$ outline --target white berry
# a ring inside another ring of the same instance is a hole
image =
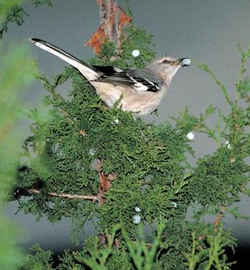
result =
[[[94,156],[96,152],[97,151],[93,148],[89,149],[89,154],[92,156]]]
[[[112,122],[115,124],[119,124],[119,119],[116,119]]]
[[[232,148],[229,142],[230,141],[225,141],[225,144],[228,149],[231,149]]]
[[[137,212],[141,212],[141,209],[139,207],[135,207],[135,211]]]
[[[174,208],[177,208],[177,203],[173,202],[170,203],[172,204]]]
[[[189,132],[186,136],[188,140],[192,140],[196,137],[195,136],[193,132]]]
[[[139,215],[134,215],[133,218],[133,223],[135,224],[139,224],[141,221],[141,216]]]
[[[132,51],[132,56],[134,57],[138,57],[140,55],[140,51],[137,49],[136,49]]]

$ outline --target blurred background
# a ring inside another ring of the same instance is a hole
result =
[[[194,63],[193,67],[180,70],[171,84],[167,98],[163,101],[158,112],[159,118],[151,116],[146,120],[158,123],[163,122],[180,112],[187,106],[192,113],[198,115],[210,104],[218,105],[225,113],[228,109],[222,94],[209,75],[196,67],[195,63],[203,63],[208,65],[225,85],[232,97],[234,93],[234,84],[238,77],[240,62],[240,55],[237,49],[238,42],[244,48],[250,45],[250,0],[244,0],[213,0],[207,1],[187,0],[146,0],[142,1],[130,0],[129,5],[132,11],[137,25],[145,28],[148,32],[153,34],[157,53],[160,56],[166,55],[180,57],[191,57]],[[81,59],[88,59],[93,56],[92,50],[83,45],[97,28],[99,24],[99,10],[95,0],[74,0],[70,1],[64,0],[54,0],[54,8],[43,6],[36,8],[27,2],[24,6],[28,14],[23,25],[19,27],[9,24],[8,38],[4,38],[4,45],[13,42],[17,44],[21,42],[28,42],[29,36],[43,39],[53,43]],[[11,202],[6,210],[7,215],[21,228],[23,237],[19,240],[19,244],[27,248],[38,242],[42,248],[48,248],[58,251],[71,246],[70,236],[71,226],[70,220],[63,220],[56,224],[49,224],[45,218],[37,222],[33,216],[16,213],[17,205]],[[59,59],[33,46],[32,53],[37,62],[40,71],[51,77],[62,71],[65,64]],[[239,241],[242,254],[250,244],[250,221],[238,220],[228,215],[225,219],[226,226],[232,229],[234,235]],[[38,81],[23,96],[27,109],[40,104],[42,98],[46,93]],[[197,157],[215,151],[215,143],[208,139],[205,135],[196,134],[193,144]],[[243,196],[238,204],[241,213],[249,216],[250,200]],[[70,92],[70,81],[59,88],[60,92],[66,94]],[[83,237],[93,232],[91,224],[86,224]],[[29,135],[28,121],[21,126],[25,134]],[[211,117],[209,124],[214,125],[216,119]],[[125,5],[125,1],[119,0],[120,5]]]

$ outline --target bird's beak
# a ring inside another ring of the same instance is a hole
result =
[[[182,58],[178,59],[179,64],[183,67],[185,67],[190,66],[192,62],[190,58]]]

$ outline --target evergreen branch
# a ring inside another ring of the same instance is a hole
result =
[[[49,92],[54,100],[55,101],[61,102],[64,101],[64,98],[55,91],[56,88],[59,83],[60,85],[60,75],[57,77],[56,77],[54,82],[52,83],[50,83],[48,79],[42,74],[40,74],[35,77],[39,80],[41,80],[40,81],[45,89]]]
[[[74,121],[72,120],[67,112],[61,108],[59,108],[59,110],[65,117],[68,121],[69,123],[74,124]]]
[[[25,14],[27,17],[28,15],[24,10],[19,4],[15,4],[17,5],[13,5],[9,10],[7,15],[6,16],[4,21],[2,23],[1,21],[0,30],[0,39],[2,39],[4,33],[8,31],[8,24],[11,23],[15,23],[19,26],[23,24],[24,22],[24,18]]]
[[[231,106],[233,105],[233,103],[229,96],[227,91],[225,85],[217,79],[216,75],[212,72],[213,71],[209,69],[207,65],[203,64],[199,64],[198,67],[209,74],[219,87],[221,89],[224,96],[228,104]]]
[[[8,1],[11,3],[6,3],[2,4],[1,2],[1,9],[6,10],[8,11],[5,16],[3,20],[0,20],[0,39],[2,39],[4,33],[7,33],[9,23],[14,23],[19,26],[21,26],[24,22],[24,17],[29,15],[24,9],[21,4],[24,1],[20,0],[16,0],[14,1]],[[46,4],[50,7],[54,6],[52,4],[52,0],[32,0],[32,4],[36,7],[40,5]]]
[[[36,7],[38,7],[40,5],[46,4],[50,7],[53,7],[53,3],[52,0],[32,0],[32,4]]]
[[[65,216],[73,219],[75,236],[80,231],[87,220],[97,220],[98,230],[105,233],[100,239],[90,240],[90,247],[77,254],[66,254],[62,267],[66,269],[86,268],[93,269],[166,269],[184,269],[183,253],[186,259],[189,270],[201,269],[228,269],[224,248],[234,244],[232,238],[222,225],[226,207],[236,200],[240,191],[246,185],[249,169],[243,160],[249,153],[248,136],[244,129],[249,123],[249,117],[233,97],[229,95],[225,86],[206,65],[200,65],[214,80],[231,108],[231,114],[227,116],[210,104],[199,117],[191,115],[187,109],[177,118],[175,127],[168,122],[161,125],[149,125],[125,112],[119,110],[118,102],[111,111],[106,109],[93,89],[72,67],[68,67],[51,81],[43,75],[37,77],[50,94],[46,98],[46,105],[51,105],[50,117],[47,122],[42,121],[34,114],[33,132],[30,148],[26,148],[28,158],[32,158],[31,153],[36,153],[35,158],[28,160],[29,170],[19,170],[19,182],[21,186],[15,193],[15,198],[28,195],[33,199],[20,201],[20,208],[38,216],[47,215],[50,221],[56,221]],[[116,0],[97,0],[100,6],[100,26],[88,43],[98,54],[90,63],[94,65],[114,65],[123,69],[132,67],[141,68],[156,55],[152,49],[152,36],[131,24],[123,28],[131,18],[117,8]],[[194,153],[186,135],[191,131],[203,132],[216,141],[218,148],[213,154],[209,154],[197,160],[197,164],[193,166],[187,160],[186,153]],[[160,220],[164,220],[166,226],[159,228],[151,244],[147,243],[140,231],[142,224],[155,224]],[[57,93],[57,86],[62,84],[71,77],[73,89],[68,100]],[[189,208],[195,201],[202,206],[196,214],[197,224],[186,221],[186,214]],[[249,80],[241,78],[237,86],[241,97],[248,98]],[[207,208],[217,214],[212,224],[203,224],[201,217],[207,213]],[[206,123],[207,117],[218,111],[218,122],[215,128],[210,128]],[[135,57],[130,53],[139,48],[141,56]],[[241,65],[241,73],[245,76],[245,57]],[[60,179],[58,189],[54,189],[55,179]],[[53,0],[31,0],[35,3],[48,2]],[[44,182],[39,179],[46,179],[46,189],[42,186]],[[112,228],[118,223],[124,226],[125,235],[120,225]],[[224,138],[228,140],[228,145],[223,143]],[[88,199],[91,203],[83,202]]]
[[[240,42],[237,47],[238,47],[238,51],[239,51],[241,56],[240,71],[239,76],[239,80],[240,82],[243,78],[243,76],[247,70],[246,68],[246,64],[248,59],[250,56],[250,46],[245,52],[241,46]]]

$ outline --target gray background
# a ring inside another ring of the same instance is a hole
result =
[[[207,1],[189,0],[130,0],[130,6],[134,15],[136,24],[145,28],[154,35],[154,42],[159,55],[180,56],[191,57],[195,62],[206,63],[216,73],[218,78],[226,85],[232,97],[234,91],[234,84],[238,76],[240,60],[236,46],[239,41],[245,48],[250,42],[250,0],[211,0]],[[28,37],[36,37],[49,41],[70,52],[81,59],[89,59],[92,55],[92,49],[82,46],[97,28],[99,19],[96,1],[92,0],[55,0],[54,8],[43,7],[35,8],[26,2],[25,7],[30,16],[26,17],[24,25],[19,27],[10,24],[6,45],[10,42],[27,42]],[[149,117],[150,122],[164,121],[179,112],[183,111],[186,105],[192,113],[199,115],[207,105],[212,104],[218,105],[227,113],[228,108],[220,91],[211,78],[204,72],[194,66],[179,71],[171,84],[168,96],[162,103],[159,109],[159,120],[153,117]],[[6,211],[8,216],[17,223],[24,233],[19,243],[27,247],[38,241],[43,248],[51,248],[57,250],[70,245],[70,239],[69,234],[71,225],[69,220],[65,220],[53,225],[49,224],[45,218],[36,223],[34,216],[28,215],[16,214],[16,203],[11,203]],[[32,53],[37,60],[39,69],[49,76],[53,76],[62,71],[64,64],[61,60],[37,48],[32,48]],[[249,222],[242,220],[236,220],[231,216],[226,216],[225,223],[229,226],[242,245],[250,245],[250,231]],[[213,152],[216,145],[203,135],[195,134],[194,147],[198,156]],[[40,103],[40,98],[46,94],[38,83],[34,83],[24,98],[26,105],[30,107]],[[250,200],[242,196],[242,201],[238,203],[242,214],[249,214]],[[65,93],[71,90],[68,82],[59,90]],[[87,226],[85,234],[91,233],[91,226]],[[208,124],[214,125],[216,118],[212,118]],[[29,133],[28,129],[24,127],[24,132]],[[121,5],[125,2],[120,0]]]

